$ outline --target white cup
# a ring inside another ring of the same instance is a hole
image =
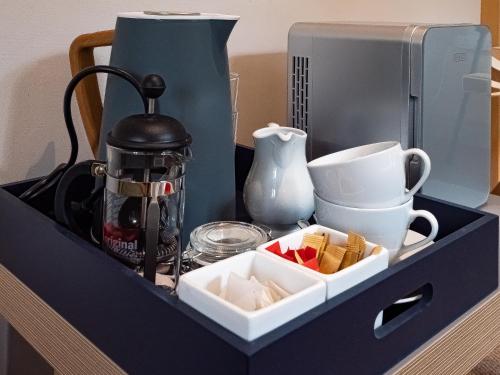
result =
[[[413,198],[401,205],[387,208],[371,209],[366,209],[347,207],[338,205],[328,202],[321,198],[315,193],[315,211],[317,223],[342,232],[352,231],[361,234],[369,241],[380,245],[388,249],[391,262],[403,254],[425,245],[433,240],[436,236],[438,232],[438,224],[437,220],[433,214],[424,210],[413,210]],[[413,244],[403,246],[410,224],[418,217],[422,217],[430,223],[431,227],[431,233],[424,239]]]
[[[368,208],[380,208],[396,206],[408,201],[420,188],[428,178],[431,168],[431,163],[427,154],[419,149],[402,150],[401,145],[397,142],[382,142],[353,148],[327,155],[311,161],[307,165],[315,191],[322,198],[329,202],[349,207]],[[423,167],[422,174],[418,182],[410,191],[405,190],[406,180],[405,165],[408,158],[414,155],[421,157]]]

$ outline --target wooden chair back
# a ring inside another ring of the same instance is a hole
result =
[[[77,101],[85,131],[92,151],[96,157],[98,150],[103,106],[96,75],[91,75],[84,79],[76,88],[76,93]],[[69,57],[72,75],[75,75],[84,68],[95,65],[94,49],[100,47],[111,46],[114,35],[114,30],[109,30],[86,34],[81,35],[74,39],[69,50]]]

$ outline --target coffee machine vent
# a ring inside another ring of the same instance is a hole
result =
[[[310,61],[309,57],[293,56],[292,63],[292,78],[291,76],[292,84],[292,126],[305,131],[308,132],[309,124],[309,101],[310,89],[309,85],[310,81]]]

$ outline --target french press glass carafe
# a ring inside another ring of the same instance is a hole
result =
[[[180,122],[171,117],[154,113],[155,99],[163,93],[165,86],[160,76],[150,75],[144,79],[141,90],[148,99],[149,107],[147,114],[132,115],[121,120],[108,134],[106,143],[107,153],[107,164],[96,163],[92,166],[93,174],[105,177],[102,237],[103,248],[111,255],[131,266],[138,268],[144,266],[144,277],[154,282],[157,263],[170,261],[175,262],[176,282],[179,276],[182,251],[181,237],[184,207],[184,183],[185,165],[190,153],[189,148],[191,137]]]

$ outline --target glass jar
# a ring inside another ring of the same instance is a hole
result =
[[[269,240],[269,234],[261,227],[248,223],[233,221],[222,221],[201,225],[191,232],[190,239],[187,249],[187,257],[191,258],[191,261],[194,268],[210,264],[247,251],[256,249],[256,247]]]

